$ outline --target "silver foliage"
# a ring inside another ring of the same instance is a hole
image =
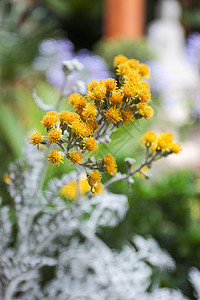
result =
[[[9,174],[11,182],[8,186],[13,203],[10,207],[1,205],[0,212],[0,299],[9,300],[13,299],[28,300],[42,299],[55,300],[91,300],[153,300],[180,300],[185,299],[179,291],[172,291],[168,289],[161,289],[151,281],[152,266],[156,267],[173,269],[175,265],[171,257],[166,253],[162,251],[156,241],[151,238],[146,239],[137,235],[120,251],[111,250],[98,236],[98,232],[101,227],[114,226],[124,218],[128,209],[127,197],[123,195],[118,195],[105,191],[101,196],[91,197],[87,195],[75,203],[62,199],[59,194],[61,187],[73,180],[77,180],[77,173],[75,172],[65,175],[60,179],[56,178],[49,180],[47,187],[43,192],[43,184],[46,162],[43,153],[26,144],[24,155],[24,159],[12,164],[9,169]],[[50,278],[45,277],[48,272]],[[47,272],[43,275],[42,270]]]
[[[191,268],[189,275],[189,279],[193,286],[194,287],[196,299],[200,300],[200,271],[197,269],[193,267],[194,268]]]
[[[52,105],[46,104],[44,103],[42,99],[38,96],[35,89],[34,89],[32,93],[32,96],[35,102],[39,108],[43,111],[49,111],[54,110],[54,107]]]

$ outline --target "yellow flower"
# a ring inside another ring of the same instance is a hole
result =
[[[101,176],[98,170],[97,170],[93,172],[90,172],[87,177],[88,179],[89,185],[92,186],[93,186],[99,182],[101,178]]]
[[[177,142],[172,144],[171,144],[169,148],[170,148],[171,151],[175,154],[177,154],[181,152],[182,150],[182,146],[178,143]]]
[[[121,112],[121,116],[124,123],[128,123],[134,120],[132,111],[131,110],[127,108],[127,109],[122,110]]]
[[[108,109],[107,109],[106,113],[105,111],[106,120],[111,123],[114,124],[115,124],[121,120],[122,120],[120,111],[119,110],[119,109],[112,107]]]
[[[117,86],[117,84],[116,80],[112,78],[109,78],[103,81],[106,88],[107,92],[114,92],[112,91],[116,90]]]
[[[145,178],[145,174],[144,176],[145,173],[146,174],[149,170],[150,169],[146,166],[142,167],[141,170],[142,172],[141,174],[140,172],[137,172],[135,175],[135,176],[141,178],[145,179],[143,178]],[[143,172],[144,174],[143,173],[142,175]]]
[[[97,184],[91,188],[91,190],[94,195],[101,194],[103,192],[104,188],[100,180],[98,183],[97,181]]]
[[[128,98],[134,98],[136,94],[136,90],[134,86],[132,85],[126,84],[122,87],[122,91],[125,97]]]
[[[129,59],[127,62],[130,67],[131,68],[137,70],[138,70],[139,66],[139,61],[135,59]]]
[[[87,179],[85,175],[80,181],[80,191],[82,196],[83,196],[89,191],[90,187],[87,180]]]
[[[150,78],[150,72],[149,67],[145,64],[140,64],[139,66],[139,70],[140,74],[146,78]]]
[[[75,201],[77,198],[77,182],[74,180],[67,184],[62,187],[60,191],[61,196],[70,200]]]
[[[96,104],[88,103],[83,110],[82,115],[81,115],[83,119],[88,121],[89,120],[95,120],[96,115],[97,113],[97,109],[95,105]]]
[[[82,162],[83,155],[80,150],[76,152],[73,150],[73,152],[69,153],[68,157],[70,161],[72,161],[73,164],[76,165]]]
[[[123,96],[121,92],[113,92],[110,98],[109,97],[110,102],[114,105],[119,106],[122,104],[122,100]]]
[[[82,137],[86,137],[90,135],[91,135],[91,130],[87,124],[81,121],[75,120],[70,126],[73,132]]]
[[[11,185],[13,181],[12,180],[8,174],[3,174],[3,180],[6,184]]]
[[[168,132],[166,133],[161,133],[158,135],[157,144],[157,150],[167,150],[169,147],[173,142],[174,138],[173,134],[172,134]]]
[[[73,180],[72,181],[62,187],[60,191],[61,196],[62,196],[70,200],[75,201],[77,198],[77,181]],[[90,187],[88,183],[87,179],[85,175],[82,175],[79,181],[79,186],[80,192],[82,196],[86,196],[85,195],[88,191],[89,193]]]
[[[47,155],[47,158],[50,164],[54,164],[55,165],[57,164],[59,167],[60,163],[65,163],[62,160],[64,159],[64,155],[60,154],[59,151],[55,150],[51,150],[49,155]]]
[[[149,85],[147,82],[143,81],[144,82],[139,82],[137,85],[136,89],[136,93],[137,93],[139,98],[141,102],[149,103],[151,100],[151,93]]]
[[[103,186],[101,182],[101,176],[98,170],[97,170],[93,172],[90,172],[87,176],[88,182],[91,187],[91,191],[94,195],[102,193],[103,189]]]
[[[92,101],[96,101],[98,102],[103,101],[105,100],[106,92],[106,88],[103,82],[101,80],[101,82],[90,90],[90,88],[87,93],[87,98]]]
[[[67,124],[67,125],[72,123],[72,122],[76,120],[80,120],[80,116],[76,113],[67,111],[61,111],[59,115],[59,119],[62,127],[63,124]]]
[[[144,134],[143,139],[145,142],[148,148],[152,143],[156,143],[157,139],[157,136],[155,132],[153,131],[148,131]]]
[[[35,130],[30,134],[28,140],[29,138],[29,143],[35,146],[36,145],[37,145],[37,149],[39,149],[39,143],[40,143],[45,139],[43,138],[42,137],[41,133]]]
[[[172,133],[168,132],[166,133],[165,134],[165,139],[167,140],[168,144],[169,144],[173,143],[174,139],[174,135]]]
[[[141,101],[142,102],[149,103],[151,100],[151,94],[149,84],[146,82],[140,82],[137,87],[137,92],[138,96]]]
[[[114,67],[118,67],[117,66],[124,63],[128,60],[127,57],[126,57],[123,55],[119,55],[115,57],[114,60]]]
[[[89,151],[90,152],[95,151],[97,148],[97,144],[95,139],[90,137],[91,138],[87,138],[86,142],[84,144],[85,149]]]
[[[157,146],[157,144],[152,144],[150,148],[150,149],[152,152],[156,152]]]
[[[86,106],[87,102],[86,98],[81,95],[82,94],[75,93],[73,94],[71,94],[68,99],[69,103],[71,103],[74,108],[78,113],[82,112],[83,108]]]
[[[141,80],[142,78],[139,72],[134,69],[130,69],[131,71],[128,75],[127,73],[126,79],[127,77],[127,84],[132,85],[136,87],[141,83]]]
[[[55,111],[51,111],[47,112],[46,116],[44,116],[41,122],[45,128],[46,127],[48,129],[54,126],[58,120],[58,113]]]
[[[115,174],[117,171],[117,166],[116,161],[112,154],[110,154],[106,155],[103,159],[103,164],[107,173],[110,175],[115,175]]]
[[[150,106],[146,106],[143,111],[143,115],[146,120],[152,117],[153,115],[153,108]]]
[[[51,129],[49,132],[48,136],[49,140],[49,145],[53,144],[51,143],[56,143],[60,140],[62,133],[63,132],[59,129],[55,128],[56,129]]]
[[[138,105],[137,103],[137,108],[138,108],[141,115],[146,119],[147,119],[153,116],[153,110],[151,106],[149,106],[145,103],[139,103]]]
[[[127,76],[130,74],[131,74],[131,69],[128,64],[120,64],[117,69],[116,71],[117,75],[124,76],[126,77]]]
[[[88,93],[89,92],[95,91],[94,90],[95,88],[99,86],[99,82],[95,80],[91,81],[87,86]]]

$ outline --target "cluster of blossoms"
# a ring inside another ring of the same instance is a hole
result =
[[[167,156],[172,153],[177,154],[181,152],[182,148],[180,144],[176,142],[174,142],[174,138],[173,134],[169,132],[165,133],[161,133],[157,135],[154,131],[148,131],[144,134],[143,139],[147,148],[151,151],[151,152],[153,156],[153,152],[157,157],[166,156]]]
[[[157,134],[153,131],[148,131],[143,135],[142,139],[142,143],[143,142],[146,148],[146,159],[140,166],[137,170],[137,174],[143,175],[141,176],[144,177],[148,178],[147,172],[149,168],[151,168],[152,163],[158,160],[171,154],[177,154],[181,152],[182,148],[180,144],[176,142],[174,142],[174,136],[173,134],[169,132]]]
[[[33,145],[46,144],[48,147],[55,143],[59,149],[54,149],[50,148],[47,158],[50,164],[58,165],[63,162],[64,157],[68,159],[75,165],[81,166],[85,169],[88,183],[93,194],[98,194],[102,192],[103,188],[100,172],[106,172],[110,175],[115,175],[117,171],[117,166],[116,161],[112,154],[108,154],[102,159],[96,160],[93,156],[86,159],[86,154],[90,153],[96,150],[99,142],[109,143],[111,134],[115,128],[119,128],[125,123],[129,123],[142,118],[149,119],[153,114],[153,109],[149,104],[151,101],[150,87],[144,79],[149,77],[149,68],[145,65],[134,59],[129,59],[122,55],[120,55],[114,58],[114,64],[118,76],[117,80],[111,78],[99,81],[93,81],[88,84],[86,97],[76,93],[71,94],[68,98],[68,102],[73,106],[74,112],[64,110],[60,112],[54,111],[48,111],[41,121],[42,125],[46,128],[48,136],[43,136],[39,131],[33,131],[29,137],[29,142]],[[157,153],[167,156],[165,151],[179,153],[177,144],[173,144],[173,140],[172,135],[168,134],[156,136],[156,134],[151,133],[147,133],[145,137],[148,148],[151,144],[151,149],[157,143],[155,150],[157,159]],[[172,148],[168,151],[169,142]]]

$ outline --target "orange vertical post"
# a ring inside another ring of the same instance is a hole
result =
[[[140,37],[144,35],[145,23],[145,16],[146,0],[104,0],[104,9],[103,32],[103,36],[106,38],[122,38],[120,37],[133,38]]]

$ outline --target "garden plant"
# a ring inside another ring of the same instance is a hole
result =
[[[159,247],[158,243],[152,238],[145,239],[137,234],[119,251],[112,250],[98,235],[102,228],[116,226],[126,215],[128,208],[128,201],[125,195],[114,194],[109,191],[111,184],[121,181],[126,181],[130,189],[134,181],[134,176],[139,174],[145,178],[149,177],[148,172],[153,163],[170,155],[177,154],[182,150],[181,145],[175,141],[172,133],[167,132],[157,134],[150,129],[140,138],[146,153],[144,160],[136,166],[136,161],[131,157],[125,158],[126,173],[120,173],[117,168],[117,163],[112,150],[102,157],[95,157],[95,152],[101,143],[109,146],[113,133],[126,123],[134,124],[143,118],[147,120],[153,115],[150,87],[146,80],[150,75],[149,67],[135,59],[129,59],[122,55],[117,55],[114,61],[117,79],[110,78],[102,81],[93,81],[88,84],[86,96],[78,92],[71,94],[67,100],[63,93],[69,75],[80,65],[77,61],[63,61],[63,69],[66,79],[58,101],[53,108],[43,103],[34,90],[33,96],[37,104],[46,111],[41,121],[44,128],[42,132],[35,130],[30,133],[24,149],[24,158],[11,165],[8,172],[4,177],[14,205],[10,206],[1,205],[0,214],[1,255],[0,260],[0,297],[5,300],[16,299],[98,299],[129,300],[164,299],[186,299],[180,291],[161,287],[154,283],[152,275],[154,268],[173,270],[175,266],[173,259]],[[48,163],[59,166],[67,160],[76,167],[74,172],[67,172],[60,178],[50,179],[44,187],[45,174]],[[64,101],[71,104],[73,111],[59,110]],[[191,274],[194,286],[199,272],[194,269]],[[104,174],[112,176],[104,182]]]

